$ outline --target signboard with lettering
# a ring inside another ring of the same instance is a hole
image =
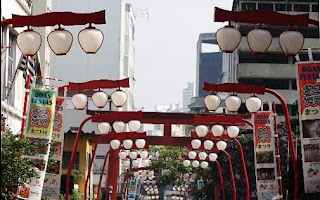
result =
[[[306,193],[313,193],[320,192],[320,61],[316,62],[303,62],[297,63],[297,83],[299,95],[299,115],[300,125],[302,161],[303,163],[304,189]]]
[[[274,133],[274,122],[273,115],[271,111],[261,111],[254,114],[254,138],[255,168],[258,200],[271,200],[275,198],[279,195],[279,188],[277,178],[277,173],[275,152]]]

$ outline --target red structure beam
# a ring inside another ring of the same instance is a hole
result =
[[[106,23],[105,16],[105,10],[104,10],[92,13],[84,13],[62,12],[54,12],[46,13],[38,15],[30,16],[12,15],[12,19],[8,19],[1,22],[1,26],[6,25],[12,24],[13,27],[20,27],[29,26],[40,27],[60,25],[72,26],[73,25],[84,25],[89,23],[98,24],[104,24]]]
[[[289,15],[267,10],[255,10],[237,11],[239,12],[223,10],[217,7],[215,7],[214,17],[214,21],[217,22],[221,22],[232,21],[238,23],[261,24],[273,25],[280,26],[289,26],[308,27],[309,23],[310,23],[309,18],[309,14],[293,15]]]

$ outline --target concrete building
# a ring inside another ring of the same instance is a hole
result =
[[[192,98],[189,108],[192,112],[205,112],[204,97],[208,94],[202,90],[203,84],[204,82],[215,83],[220,83],[223,76],[222,72],[222,68],[223,52],[215,52],[213,49],[213,45],[217,45],[217,42],[214,33],[204,33],[199,35],[199,38],[197,44],[197,62],[195,92],[195,97]]]
[[[194,97],[194,83],[187,83],[187,88],[184,88],[183,91],[183,112],[188,112],[191,110],[187,107],[191,104],[191,102],[192,97]]]
[[[295,67],[296,58],[292,57],[285,57],[279,45],[279,36],[287,27],[267,26],[263,25],[263,27],[270,31],[272,37],[272,43],[267,52],[262,55],[253,55],[250,50],[247,43],[247,33],[256,26],[245,24],[232,24],[241,32],[242,36],[241,42],[237,50],[233,54],[228,54],[228,58],[223,62],[227,63],[223,70],[227,72],[223,80],[225,82],[235,82],[252,85],[262,85],[269,88],[274,89],[280,93],[285,99],[288,104],[290,113],[292,116],[296,115],[297,109],[293,104],[298,98],[297,94],[296,73],[296,65]],[[259,1],[249,0],[243,1],[239,0],[235,0],[233,4],[233,10],[237,11],[254,9],[265,10],[271,10],[287,14],[296,15],[298,14],[309,13],[311,19],[319,20],[319,0],[308,0],[292,1],[288,0],[274,1]],[[305,36],[304,48],[320,47],[319,31],[318,27],[311,25],[307,28],[301,28],[297,29]],[[274,101],[278,104],[281,103],[271,95],[264,95],[262,99],[266,101]],[[299,56],[300,56],[301,60],[307,60],[308,56],[306,51],[302,51]],[[314,51],[313,56],[314,60],[320,60],[320,51]],[[282,114],[282,110],[281,106],[277,105],[278,114]],[[244,95],[242,99],[247,98]]]
[[[57,0],[53,2],[53,11],[69,11],[81,13],[85,13],[94,12],[102,10],[106,10],[106,24],[93,26],[100,29],[104,35],[104,41],[99,51],[93,55],[85,54],[81,48],[76,38],[79,32],[89,25],[69,27],[69,26],[63,27],[72,33],[74,38],[73,44],[70,50],[66,56],[57,56],[51,53],[51,77],[57,78],[62,80],[58,85],[63,85],[69,82],[85,82],[91,80],[106,79],[113,80],[117,80],[126,78],[130,78],[130,89],[125,89],[128,95],[128,101],[121,110],[133,110],[134,67],[133,65],[134,57],[134,47],[135,19],[133,13],[132,6],[121,0],[112,0],[108,1],[100,0],[93,1],[81,0],[71,0],[67,1],[61,0]],[[72,94],[68,94],[67,100],[66,121],[64,129],[65,134],[73,133],[77,131],[81,121],[87,117],[86,110],[81,111],[75,110],[71,102],[71,98]],[[96,155],[91,182],[91,185],[97,186],[103,161],[106,153],[110,145],[99,145]],[[87,134],[92,134],[98,131],[97,124],[89,123],[84,127],[83,132]],[[90,98],[90,94],[88,94],[89,98],[88,103],[87,110],[97,110]],[[88,167],[88,162],[84,162],[85,166],[80,167],[85,171]],[[93,198],[93,187],[90,187],[90,198]],[[92,150],[89,150],[90,153],[86,155],[86,159],[89,160]],[[110,95],[113,90],[104,90]],[[111,110],[118,110],[113,105]],[[109,110],[107,106],[101,110]],[[104,181],[101,187],[105,187]],[[65,153],[69,153],[67,148]],[[51,82],[53,85],[58,83]],[[105,175],[108,167],[106,166]]]
[[[39,61],[41,70],[44,75],[48,74],[50,69],[46,67],[50,64],[50,59],[47,55],[50,50],[47,45],[43,43],[38,53],[36,62],[28,59],[22,55],[16,44],[16,39],[18,34],[28,27],[14,28],[10,25],[1,27],[1,102],[1,114],[6,118],[6,122],[14,133],[20,133],[21,127],[22,115],[25,91],[26,73],[33,75],[36,73],[35,69]],[[3,0],[1,3],[1,20],[9,19],[12,18],[12,14],[23,15],[27,15],[43,13],[51,10],[51,0]],[[51,30],[50,26],[45,28],[35,28],[35,31],[39,32],[42,38],[46,38],[45,33]],[[9,46],[11,48],[4,48]]]

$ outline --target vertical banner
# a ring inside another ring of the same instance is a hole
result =
[[[136,199],[136,193],[138,181],[136,179],[132,179],[131,181],[130,179],[129,185],[128,200],[132,200]]]
[[[62,159],[63,148],[64,138],[64,129],[63,131],[64,123],[64,111],[66,103],[65,98],[59,97],[57,97],[56,102],[55,111],[54,122],[53,126],[52,139],[54,142],[55,147],[56,147],[54,152],[52,152],[52,157],[50,158],[53,164],[49,166],[48,164],[47,168],[44,182],[43,195],[52,200],[59,200],[60,188],[61,181]]]
[[[271,200],[279,196],[279,189],[277,177],[277,173],[275,152],[274,131],[274,117],[272,111],[261,111],[254,114],[254,143],[255,165],[256,180],[258,199],[261,200]]]
[[[29,183],[26,183],[26,187],[19,188],[19,197],[24,199],[37,200],[41,199],[44,180],[47,163],[49,155],[51,138],[53,126],[54,113],[55,113],[56,96],[55,91],[51,90],[39,89],[32,89],[30,95],[29,111],[27,124],[25,136],[26,138],[35,142],[35,148],[37,153],[34,155],[23,155],[23,157],[31,159],[32,162],[38,174],[38,177],[33,177]]]
[[[305,193],[313,193],[320,192],[320,62],[301,62],[297,64],[297,82],[299,97],[299,117],[301,140],[301,147],[303,167],[304,185]]]

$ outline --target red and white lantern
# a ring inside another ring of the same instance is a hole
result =
[[[241,32],[232,26],[226,26],[222,28],[221,28],[216,32],[216,36],[217,42],[221,50],[226,53],[231,53],[237,48],[240,43],[241,39]]]

